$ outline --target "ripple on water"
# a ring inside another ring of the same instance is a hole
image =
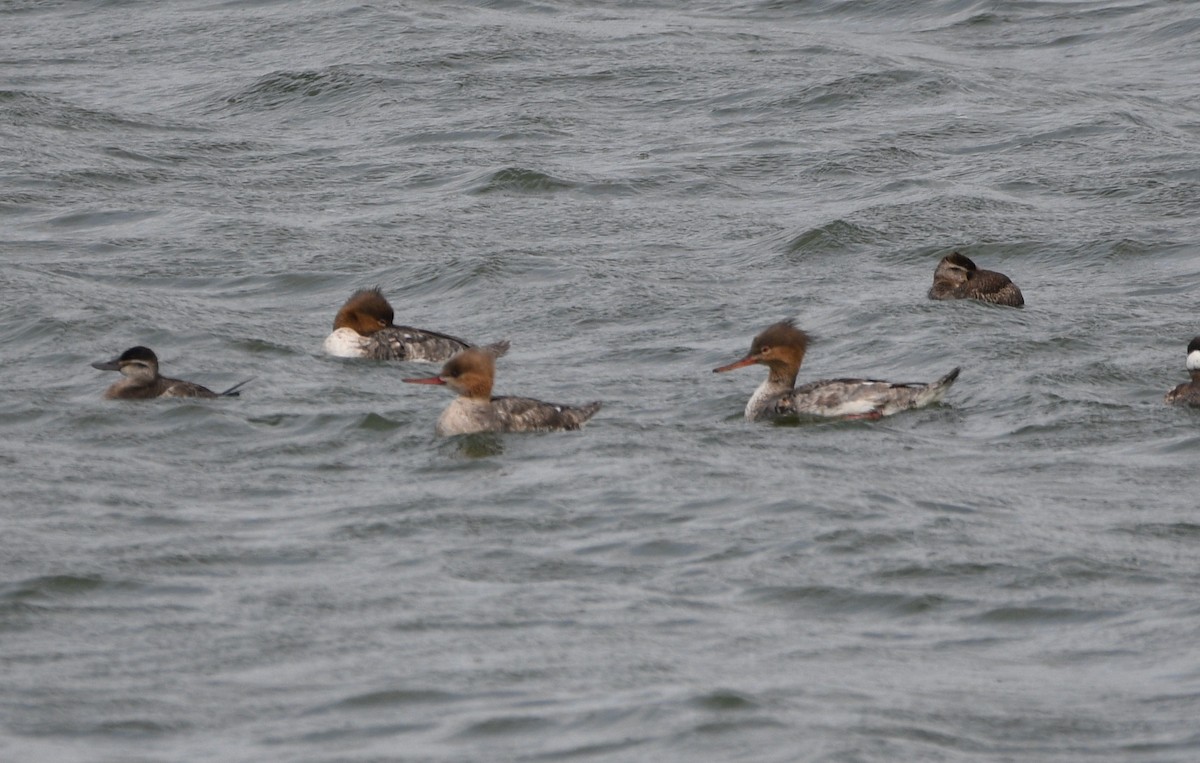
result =
[[[860,246],[878,239],[879,232],[847,221],[838,219],[806,231],[786,242],[784,249],[785,254],[792,257],[804,257],[815,254],[820,255],[844,252],[846,248]]]
[[[1068,624],[1089,623],[1118,617],[1122,613],[1118,611],[1072,607],[1047,602],[1042,605],[1006,606],[996,607],[975,615],[963,618],[965,622],[984,624],[988,625],[1021,627],[1030,626],[1057,627]]]
[[[552,729],[556,725],[551,718],[535,715],[498,715],[473,721],[457,732],[457,736],[464,739],[521,736],[533,734],[539,735]]]
[[[519,167],[507,167],[477,175],[467,183],[467,192],[478,195],[497,193],[530,194],[542,194],[575,189],[577,184],[537,170]]]
[[[0,597],[7,599],[42,599],[53,600],[59,597],[87,594],[113,584],[105,578],[98,575],[88,575],[84,576],[65,574],[58,574],[39,577],[4,586],[0,591]]]
[[[224,96],[212,107],[214,111],[246,115],[270,111],[279,111],[291,117],[299,117],[305,114],[353,113],[391,102],[393,98],[388,92],[390,83],[384,78],[353,66],[335,66],[320,70],[277,71],[261,76],[251,84],[235,93]]]
[[[832,586],[772,586],[749,588],[744,594],[755,602],[784,608],[798,615],[818,613],[829,614],[882,615],[904,617],[923,614],[941,609],[951,603],[951,598],[937,594],[915,594],[892,592],[868,591]]]
[[[431,689],[384,689],[350,696],[333,703],[310,711],[316,713],[347,709],[351,710],[366,709],[385,709],[413,704],[424,706],[456,701],[463,699],[462,695]]]

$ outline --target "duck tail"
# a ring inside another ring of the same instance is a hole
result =
[[[238,383],[231,387],[217,394],[220,397],[235,397],[240,396],[240,388],[254,379],[256,377],[252,377]]]
[[[602,402],[595,401],[579,406],[572,409],[576,425],[580,426],[594,416],[602,407]]]
[[[500,358],[507,354],[507,353],[510,348],[510,344],[509,340],[502,340],[491,344],[485,345],[479,348],[489,353],[495,358]]]
[[[961,369],[960,367],[956,367],[936,381],[927,385],[920,395],[920,400],[919,405],[922,406],[940,401],[946,392],[953,384],[959,376]]]

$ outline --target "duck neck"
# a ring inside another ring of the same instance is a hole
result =
[[[790,393],[794,388],[798,367],[792,367],[771,365],[767,379],[759,386],[748,402],[745,411],[745,418],[753,420],[761,417],[775,399],[784,394]]]
[[[461,398],[476,403],[489,403],[492,397],[492,389],[493,383],[491,379],[480,377],[481,378],[472,379],[469,384],[462,388],[459,393]]]

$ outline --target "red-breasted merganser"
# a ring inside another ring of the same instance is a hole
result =
[[[1166,394],[1165,403],[1172,404],[1200,405],[1200,335],[1191,340],[1187,348],[1186,368],[1192,380],[1179,385]]]
[[[447,385],[459,395],[443,412],[437,421],[436,432],[440,435],[454,435],[484,432],[533,432],[577,430],[601,408],[601,402],[592,402],[578,407],[548,403],[529,398],[491,395],[494,378],[494,353],[484,348],[469,348],[458,353],[443,366],[439,375],[427,378],[407,378],[402,380],[409,383]]]
[[[769,374],[750,399],[745,410],[745,418],[755,420],[793,415],[810,415],[826,417],[876,419],[905,410],[923,407],[940,400],[959,374],[960,369],[956,368],[934,383],[901,384],[867,379],[837,379],[814,381],[795,388],[795,380],[804,357],[808,341],[808,336],[788,320],[771,325],[754,338],[749,353],[739,361],[714,369],[714,372],[724,372],[756,364],[767,365]]]
[[[997,272],[978,269],[974,262],[957,251],[942,258],[935,271],[933,285],[928,294],[929,299],[942,300],[969,298],[993,304],[1018,307],[1024,306],[1023,296],[1017,286],[1006,276]]]
[[[238,389],[250,380],[244,381],[218,394],[203,386],[191,382],[160,376],[157,356],[153,351],[143,346],[135,346],[125,351],[119,356],[108,361],[91,363],[95,369],[118,371],[125,377],[111,385],[104,394],[105,399],[198,398],[211,398],[239,395]]]
[[[333,332],[325,339],[323,347],[326,353],[339,357],[444,363],[456,353],[473,345],[459,338],[437,332],[393,324],[394,311],[378,287],[356,291],[342,306],[335,317]],[[510,344],[505,340],[486,346],[497,357],[507,353]]]

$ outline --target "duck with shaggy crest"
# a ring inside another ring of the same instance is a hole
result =
[[[815,381],[796,387],[795,382],[810,338],[789,319],[770,326],[754,337],[750,350],[741,360],[716,368],[713,372],[725,372],[757,364],[768,366],[768,376],[751,397],[745,409],[745,419],[756,420],[799,415],[856,419],[878,419],[901,411],[923,407],[939,401],[961,372],[957,367],[933,383],[895,383],[877,380],[844,378]]]
[[[333,332],[325,339],[323,347],[326,353],[337,357],[444,363],[456,353],[474,345],[456,337],[434,331],[394,325],[394,311],[378,287],[356,290],[335,315]],[[498,357],[509,349],[509,342],[505,340],[487,346]]]
[[[118,371],[125,377],[111,385],[104,394],[105,399],[197,398],[213,398],[239,395],[238,389],[251,380],[245,380],[222,392],[216,393],[205,387],[191,382],[160,376],[158,358],[152,350],[143,346],[136,346],[126,350],[119,356],[108,361],[98,361],[91,364],[95,369]]]
[[[1169,404],[1180,404],[1200,406],[1200,335],[1193,338],[1187,347],[1186,369],[1189,373],[1191,380],[1177,386],[1166,394],[1165,402]]]
[[[933,284],[927,296],[933,300],[972,299],[993,304],[1017,307],[1024,306],[1023,296],[1018,288],[1006,275],[993,271],[979,269],[973,261],[957,251],[942,258],[935,271]]]
[[[405,378],[404,382],[419,384],[447,385],[459,395],[442,413],[436,425],[436,433],[444,436],[487,432],[542,432],[580,429],[601,407],[600,401],[580,406],[571,406],[549,403],[525,397],[492,396],[495,353],[483,348],[469,348],[458,353],[445,364],[437,376],[425,378]]]

